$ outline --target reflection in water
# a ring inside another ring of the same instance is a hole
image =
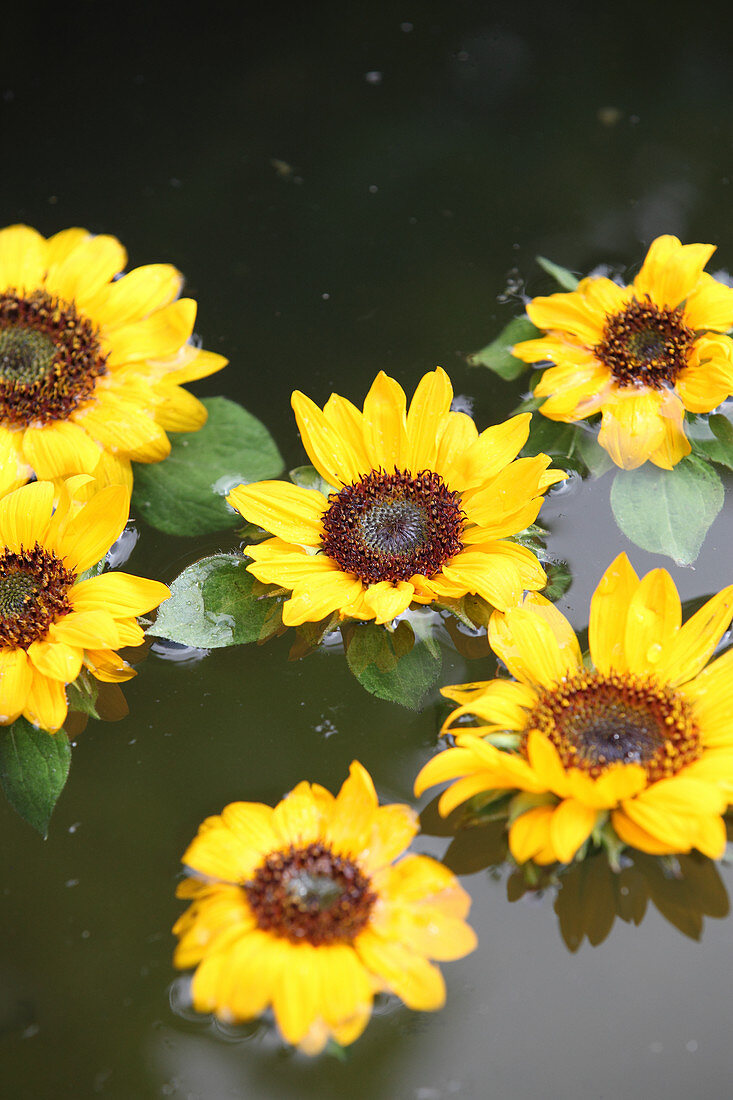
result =
[[[617,919],[639,926],[651,905],[681,933],[695,940],[701,940],[705,917],[723,919],[730,911],[729,897],[716,862],[698,853],[660,857],[627,848],[619,859],[619,866],[614,870],[600,851],[568,865],[539,866],[531,862],[518,867],[508,852],[505,812],[486,815],[459,808],[446,818],[439,817],[438,799],[434,799],[421,813],[421,831],[451,838],[443,861],[455,874],[466,875],[488,869],[492,877],[505,881],[508,901],[516,902],[527,896],[551,896],[563,941],[570,952],[576,952],[586,938],[593,947],[604,942]]]

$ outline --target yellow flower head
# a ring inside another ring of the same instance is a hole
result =
[[[125,526],[129,511],[129,493],[122,485],[97,488],[88,476],[80,475],[58,483],[34,482],[7,494],[0,502],[0,724],[9,724],[22,715],[35,725],[52,732],[60,728],[67,715],[65,685],[77,679],[83,667],[100,681],[115,682],[129,679],[135,673],[114,650],[143,643],[143,632],[134,618],[154,608],[171,594],[165,584],[115,571],[80,581],[79,576],[102,559]]]
[[[182,275],[168,264],[142,266],[119,278],[128,258],[118,239],[73,227],[46,239],[29,226],[17,225],[0,230],[0,494],[36,478],[46,479],[91,472],[100,480],[132,486],[130,460],[148,463],[163,460],[171,449],[165,430],[193,431],[205,423],[206,408],[178,384],[211,374],[226,365],[223,357],[196,348],[190,342],[196,311],[195,301],[179,297]]]
[[[445,985],[440,970],[431,961],[461,958],[476,947],[475,934],[464,921],[471,902],[450,871],[430,857],[409,855],[395,863],[418,831],[416,815],[405,805],[379,806],[370,775],[356,761],[336,798],[320,785],[302,782],[274,808],[258,803],[234,803],[204,822],[182,859],[193,877],[181,882],[177,894],[193,902],[172,930],[179,938],[174,961],[181,968],[196,967],[192,987],[194,1007],[231,1023],[254,1018],[271,1006],[284,1039],[314,1055],[331,1037],[344,1046],[359,1037],[369,1020],[375,992],[393,992],[414,1010],[437,1010],[445,1003]]]
[[[630,286],[620,286],[604,276],[582,279],[576,291],[535,298],[526,307],[531,321],[548,335],[517,344],[512,353],[527,363],[549,360],[556,365],[545,371],[533,394],[546,399],[539,411],[553,420],[573,422],[601,412],[599,441],[619,467],[633,469],[648,461],[669,470],[691,450],[683,428],[685,411],[707,414],[733,393],[733,342],[724,333],[733,326],[733,290],[702,270],[716,248],[706,244],[682,245],[675,236],[661,236],[652,243],[639,274]]]
[[[528,527],[537,517],[545,489],[567,475],[549,467],[547,455],[515,460],[529,433],[529,415],[523,414],[479,434],[470,416],[451,410],[452,386],[441,368],[422,377],[408,410],[404,391],[396,381],[380,371],[367,396],[362,411],[340,396],[333,394],[322,410],[298,390],[293,394],[292,403],[305,448],[320,476],[335,490],[328,495],[281,482],[263,482],[234,489],[226,499],[246,518],[276,536],[244,551],[254,560],[247,568],[259,579],[293,591],[282,612],[286,626],[319,621],[338,611],[340,616],[389,622],[410,605],[457,599],[474,592],[501,610],[518,602],[524,590],[541,590],[547,579],[534,553],[506,539]]]
[[[654,855],[687,852],[694,848],[715,859],[723,854],[726,840],[722,815],[733,800],[733,724],[730,717],[730,695],[733,682],[733,649],[707,664],[733,616],[733,585],[723,589],[682,626],[680,600],[670,575],[660,568],[639,580],[624,553],[607,568],[591,601],[589,632],[591,666],[584,666],[576,636],[564,616],[539,595],[527,596],[523,606],[492,617],[488,634],[492,647],[514,677],[444,689],[444,694],[460,704],[445,725],[454,730],[456,746],[439,753],[419,772],[416,793],[445,780],[459,779],[441,796],[440,809],[445,815],[465,800],[486,792],[520,791],[510,806],[510,850],[517,861],[570,862],[589,837],[610,826],[620,842]],[[490,743],[497,733],[516,735],[516,749],[509,752]],[[466,715],[472,715],[474,730],[464,728]]]

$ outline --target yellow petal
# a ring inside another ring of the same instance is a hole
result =
[[[136,675],[134,670],[117,654],[110,649],[85,649],[84,664],[94,676],[102,682],[113,683],[123,682],[130,679]]]
[[[61,641],[46,641],[40,640],[31,644],[28,649],[28,656],[37,672],[46,677],[65,683],[73,682],[81,672],[83,652],[81,648]]]
[[[402,460],[403,466],[414,473],[427,469],[436,469],[437,447],[444,417],[448,414],[453,396],[453,391],[448,374],[439,366],[435,371],[425,374],[418,384],[411,402],[407,416],[407,441]]]
[[[624,648],[629,670],[635,673],[657,672],[663,655],[663,645],[669,644],[681,625],[681,603],[674,583],[666,569],[656,569],[647,574],[637,586],[629,602],[626,617],[626,628],[624,638]]]
[[[173,302],[144,319],[120,327],[111,332],[107,341],[110,353],[108,363],[112,366],[151,359],[157,359],[172,355],[191,338],[196,315],[196,303],[191,299],[183,298]]]
[[[362,583],[357,578],[333,569],[315,574],[300,588],[294,590],[291,598],[282,607],[283,623],[287,626],[296,626],[306,622],[319,622],[334,612],[344,608],[357,598],[363,590]]]
[[[52,512],[54,493],[53,483],[46,481],[39,481],[22,487],[10,493],[0,500],[0,541],[9,551],[18,552],[23,548],[32,549],[36,541],[43,543]]]
[[[343,784],[336,798],[325,834],[326,839],[335,852],[357,858],[368,845],[371,839],[374,815],[378,805],[378,800],[370,775],[358,761],[353,761],[350,767],[350,774]]]
[[[28,482],[33,474],[33,470],[24,459],[22,445],[24,433],[20,431],[11,431],[0,425],[0,497]]]
[[[26,225],[13,225],[0,230],[0,289],[14,288],[19,291],[31,291],[40,287],[43,279],[45,263],[45,241],[37,231]]]
[[[445,985],[440,970],[426,959],[402,944],[388,941],[368,929],[357,938],[355,945],[358,954],[365,966],[382,980],[386,988],[397,994],[409,1008],[427,1011],[440,1009],[445,1004]]]
[[[298,1045],[308,1033],[315,1019],[321,1015],[321,1002],[318,978],[317,949],[306,943],[296,945],[274,939],[267,949],[278,965],[273,987],[273,1009],[278,1026],[284,1038],[293,1045]]]
[[[551,687],[578,667],[578,648],[569,643],[569,630],[559,642],[548,619],[526,608],[512,608],[503,615],[492,616],[489,627],[489,643],[496,654],[502,659],[513,676],[522,682]]]
[[[532,858],[542,849],[549,845],[551,822],[555,807],[551,805],[545,805],[529,809],[514,820],[509,829],[509,846],[514,859],[519,863],[523,863]]]
[[[401,469],[405,467],[405,457],[407,453],[406,398],[401,386],[381,370],[365,398],[363,411],[364,439],[372,468],[391,472],[396,468]]]
[[[323,534],[322,517],[328,506],[327,498],[318,490],[309,490],[281,481],[266,481],[248,485],[239,485],[227,495],[227,502],[239,512],[248,521],[262,527],[287,542],[314,547],[320,546]]]
[[[698,282],[705,266],[715,250],[715,246],[704,244],[682,245],[678,238],[670,235],[657,237],[652,243],[639,273],[634,282],[634,288],[639,296],[649,295],[657,305],[675,308],[691,294]]]
[[[527,440],[531,418],[531,414],[521,414],[507,420],[500,424],[487,428],[466,448],[445,457],[448,464],[447,475],[452,482],[464,489],[485,485],[488,479],[494,477],[506,466],[513,461]]]
[[[550,843],[560,863],[570,863],[578,850],[590,835],[596,823],[599,812],[569,797],[561,802],[552,816],[550,828]]]
[[[307,844],[317,840],[321,824],[321,811],[310,785],[306,782],[301,782],[282,800],[273,809],[273,826],[283,846]]]
[[[78,238],[75,247],[63,256],[56,255],[49,266],[46,278],[46,287],[51,293],[55,293],[67,301],[74,301],[83,307],[85,302],[125,267],[127,260],[126,250],[116,238],[105,235]]]
[[[343,439],[351,453],[354,474],[357,469],[360,474],[367,473],[371,470],[371,465],[364,441],[363,428],[363,413],[352,403],[346,399],[336,394],[331,394],[323,410],[323,416],[336,435]]]
[[[72,646],[78,646],[87,649],[101,649],[114,648],[121,644],[117,625],[108,611],[102,608],[80,612],[74,611],[60,619],[49,628],[49,637]],[[77,587],[71,589],[71,601],[73,607],[73,595]]]
[[[616,388],[612,399],[603,405],[601,429],[598,436],[598,443],[606,449],[616,465],[624,469],[635,469],[649,459],[652,453],[658,450],[663,442],[664,430],[661,417],[661,407],[664,397],[659,391],[630,388],[623,389]]]
[[[173,266],[166,264],[152,264],[139,267],[111,283],[104,286],[85,303],[85,311],[96,323],[109,331],[141,319],[172,302],[179,295],[183,282],[183,276]]]
[[[373,612],[376,622],[381,624],[390,622],[409,607],[415,592],[414,586],[406,581],[401,581],[395,584],[385,581],[369,586],[364,593],[364,604]]]
[[[591,599],[589,630],[590,652],[596,669],[607,676],[612,670],[620,672],[627,671],[629,667],[625,651],[626,621],[627,608],[639,583],[638,578],[624,551],[606,569]]]
[[[111,391],[104,394],[98,392],[98,400],[75,414],[75,420],[91,438],[97,441],[104,447],[124,458],[144,462],[161,462],[170,452],[170,443],[164,431],[145,409],[131,407],[129,403],[118,400]]]
[[[102,489],[69,521],[63,534],[62,542],[59,548],[68,566],[77,573],[81,572],[100,561],[123,530],[129,515],[129,495],[123,486],[110,486]]]
[[[733,289],[703,271],[693,291],[686,298],[684,310],[685,322],[694,330],[715,330],[726,332],[733,327]]]
[[[602,318],[595,309],[591,309],[581,292],[559,293],[544,297],[535,297],[526,307],[527,313],[533,324],[540,329],[570,333],[588,347],[592,347],[599,343],[602,335]]]
[[[659,677],[673,685],[681,684],[691,679],[701,671],[728,627],[733,616],[733,586],[728,586],[709,600],[681,627],[665,650],[659,669]]]
[[[67,714],[67,702],[63,683],[55,679],[50,679],[38,671],[34,671],[31,685],[27,696],[24,713],[32,723],[43,729],[54,732],[62,726]]]
[[[112,571],[89,579],[74,586],[69,593],[70,602],[76,611],[92,611],[102,608],[114,616],[136,616],[151,611],[170,596],[169,588],[160,582],[116,571]]]
[[[291,402],[304,447],[312,463],[319,473],[330,485],[339,486],[357,481],[363,470],[360,466],[360,452],[353,452],[347,439],[342,437],[339,431],[310,398],[298,391],[293,392]]]
[[[24,711],[32,680],[32,670],[24,650],[1,648],[0,653],[0,724],[6,725],[13,722]]]
[[[101,458],[101,448],[87,434],[81,426],[71,421],[55,421],[42,428],[28,428],[23,434],[23,452],[25,460],[34,470],[39,479],[63,477],[81,472],[93,473]]]

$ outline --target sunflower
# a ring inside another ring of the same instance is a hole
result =
[[[473,592],[501,610],[518,602],[524,590],[539,590],[547,583],[545,574],[533,552],[507,539],[535,521],[545,489],[567,475],[547,468],[551,460],[545,455],[513,461],[528,437],[530,415],[523,414],[479,434],[470,416],[451,410],[452,388],[446,373],[440,368],[423,376],[407,411],[405,394],[397,382],[380,371],[366,398],[362,412],[341,396],[333,394],[322,410],[298,390],[291,399],[305,448],[321,478],[335,490],[328,494],[275,481],[236,487],[226,499],[246,519],[266,529],[276,537],[244,550],[253,560],[247,568],[259,579],[293,591],[283,610],[283,621],[288,626],[323,620],[331,615],[389,622],[411,605],[458,599]]]
[[[639,273],[630,286],[622,286],[602,276],[582,279],[576,291],[535,298],[526,306],[531,321],[548,335],[514,345],[513,354],[529,364],[547,359],[555,365],[544,372],[533,393],[544,400],[540,413],[556,421],[574,422],[601,412],[600,443],[618,466],[632,470],[647,461],[668,470],[692,450],[683,427],[685,412],[708,413],[733,393],[733,341],[725,334],[733,325],[733,290],[703,271],[716,246],[704,244],[683,245],[675,236],[661,236],[652,243]]]
[[[196,431],[206,420],[206,408],[178,384],[219,371],[227,362],[221,356],[198,349],[190,342],[196,311],[195,301],[178,297],[183,279],[173,266],[162,264],[142,266],[118,278],[128,259],[118,239],[73,227],[46,239],[29,226],[17,225],[0,230],[0,493],[13,489],[33,478],[48,479],[92,472],[100,480],[132,486],[130,460],[148,463],[161,461],[171,450],[166,431]]]
[[[418,831],[416,814],[406,805],[379,806],[371,777],[356,760],[336,798],[320,785],[302,782],[274,808],[258,803],[232,803],[220,815],[206,819],[182,859],[192,876],[179,884],[177,895],[193,902],[172,929],[179,939],[173,962],[180,968],[196,967],[192,985],[194,1008],[231,1022],[253,1019],[271,1005],[283,1038],[310,1053],[318,1053],[331,1036],[343,1046],[359,1037],[369,1020],[375,992],[393,992],[412,1009],[438,1010],[446,998],[441,970],[430,961],[459,959],[475,948],[476,936],[464,920],[471,902],[450,871],[428,856],[408,855],[395,863]]]
[[[80,575],[101,560],[124,528],[129,512],[129,493],[122,485],[97,488],[86,474],[56,482],[35,482],[12,491],[0,500],[0,724],[10,724],[22,714],[37,726],[52,732],[63,726],[67,713],[65,685],[75,680],[84,668],[101,682],[127,681],[135,673],[115,651],[118,647],[141,645],[144,634],[134,618],[154,608],[171,594],[165,584],[115,571],[84,579]]]
[[[459,779],[441,795],[440,812],[445,814],[474,795],[489,799],[517,790],[509,806],[509,844],[516,861],[570,862],[590,837],[612,850],[628,845],[654,855],[682,853],[695,849],[713,858],[721,857],[726,841],[722,815],[733,798],[733,727],[729,712],[733,681],[733,648],[707,664],[733,616],[733,585],[724,589],[681,626],[681,603],[670,575],[660,568],[639,579],[623,553],[607,569],[590,603],[590,665],[584,665],[576,636],[565,617],[542,597],[529,595],[522,606],[491,618],[489,633],[492,647],[514,677],[444,689],[446,696],[461,704],[449,717],[445,728],[455,730],[455,747],[443,751],[426,764],[416,780],[416,793],[444,780]],[[469,714],[475,730],[455,726]]]

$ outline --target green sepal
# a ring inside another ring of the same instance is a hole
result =
[[[552,277],[564,290],[572,292],[576,290],[580,280],[568,269],[542,256],[537,255],[536,261],[541,268]]]
[[[572,582],[572,574],[567,561],[558,560],[556,561],[546,561],[542,563],[548,579],[547,583],[540,593],[551,602],[556,602],[569,588]]]
[[[510,349],[517,343],[542,336],[542,332],[534,326],[526,316],[521,316],[511,320],[496,339],[482,349],[468,356],[469,365],[487,367],[506,381],[511,381],[520,377],[528,368],[528,364],[513,356]]]
[[[263,587],[246,568],[246,559],[236,554],[220,554],[202,559],[186,568],[170,585],[172,596],[161,605],[156,620],[147,633],[184,645],[210,649],[263,640],[282,629],[281,602],[275,591]]]
[[[138,516],[157,529],[169,534],[186,536],[206,534],[236,527],[242,519],[225,501],[226,494],[237,485],[276,477],[283,469],[283,460],[273,439],[263,424],[238,404],[223,397],[214,397],[202,401],[208,412],[208,420],[198,432],[172,433],[170,454],[163,462],[150,464],[134,463],[133,506]]]
[[[52,812],[67,780],[70,766],[71,750],[67,735],[61,730],[53,734],[37,729],[20,716],[11,726],[0,728],[0,783],[9,802],[22,818],[46,839]]]
[[[614,479],[611,490],[611,506],[618,526],[631,541],[646,551],[668,555],[679,565],[689,565],[697,558],[708,530],[723,506],[724,490],[720,477],[709,464],[694,454],[684,458],[671,470],[662,470],[648,463],[632,471],[619,470]]]
[[[66,692],[69,710],[77,711],[99,720],[96,704],[99,692],[99,682],[85,669],[83,669],[75,681],[66,684]]]
[[[365,689],[377,697],[418,711],[426,695],[439,682],[442,666],[442,655],[437,644],[426,638],[416,640],[413,630],[406,621],[402,619],[394,630],[372,623],[349,624],[344,630],[344,640],[349,668]]]

